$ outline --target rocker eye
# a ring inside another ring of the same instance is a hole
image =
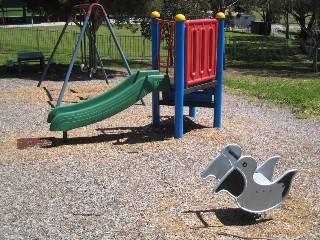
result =
[[[245,161],[242,165],[243,167],[247,167],[247,163]]]

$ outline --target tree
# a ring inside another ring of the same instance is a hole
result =
[[[199,0],[201,1],[191,0],[187,1],[175,0],[172,1],[168,0],[155,0],[150,3],[146,8],[146,13],[147,11],[149,16],[141,18],[141,31],[142,35],[146,38],[151,39],[151,27],[149,15],[153,11],[157,11],[161,14],[161,19],[172,20],[177,14],[181,14],[185,15],[187,19],[195,19],[207,17],[212,17],[212,13],[210,13],[210,1],[206,0]],[[170,36],[170,28],[167,24],[162,27],[162,41],[165,41],[167,46],[169,46]],[[173,52],[171,51],[169,56],[170,60],[170,65],[173,65]]]
[[[181,13],[185,15],[187,19],[194,19],[208,17],[212,17],[212,13],[210,13],[211,6],[209,0],[202,0],[198,1],[194,0],[185,1],[177,0],[169,1],[171,0],[155,0],[146,6],[146,13],[148,13],[148,16],[145,15],[142,19],[141,26],[141,31],[143,36],[150,39],[151,37],[150,24],[150,20],[149,16],[152,11],[157,11],[161,14],[161,18],[168,20],[173,20],[176,15]],[[169,33],[168,28],[166,28],[163,35],[167,40]]]
[[[216,15],[216,13],[221,12],[225,13],[226,10],[232,8],[230,7],[234,7],[236,12],[242,12],[243,8],[241,7],[241,3],[244,4],[246,3],[246,1],[240,0],[212,0],[211,2],[210,0],[211,8],[212,10],[214,15]]]
[[[317,72],[318,70],[317,61],[318,63],[318,54],[319,50],[318,49],[320,45],[320,33],[319,29],[320,13],[320,1],[316,0],[291,0],[291,12],[294,17],[299,24],[301,29],[299,37],[300,37],[300,50],[305,53],[307,53],[312,57],[313,61],[313,70]],[[313,48],[309,54],[307,50],[307,44],[313,42]]]

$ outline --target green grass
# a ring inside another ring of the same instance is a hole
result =
[[[226,31],[225,33],[226,37],[238,37],[236,36],[241,37],[245,36],[248,37],[261,37],[261,35],[255,34],[248,32],[231,31],[230,31]]]
[[[269,74],[273,76],[282,76],[286,77],[289,76],[293,78],[298,77],[302,77],[313,76],[311,67],[311,62],[306,61],[304,62],[282,61],[270,61],[266,62],[260,61],[242,61],[232,60],[228,62],[228,66],[234,68],[248,70],[252,75],[253,73],[258,74],[264,71],[268,71]]]
[[[289,106],[297,116],[302,118],[309,117],[315,117],[320,118],[320,85],[319,76],[316,74],[306,77],[300,76],[293,78],[285,77],[265,76],[257,75],[254,71],[252,75],[242,69],[241,71],[230,71],[226,74],[225,81],[225,88],[230,92],[265,101],[282,106]]]

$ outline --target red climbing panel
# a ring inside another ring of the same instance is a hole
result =
[[[215,19],[199,19],[197,20],[187,20],[186,25],[185,60],[185,85],[188,86],[194,85],[214,79],[216,75],[217,42],[218,28],[218,21]]]

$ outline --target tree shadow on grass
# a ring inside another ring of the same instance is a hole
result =
[[[230,64],[228,70],[232,71],[236,71],[241,73],[244,75],[250,75],[264,77],[279,77],[295,79],[298,78],[310,78],[310,79],[314,78],[319,77],[319,74],[312,71],[312,64],[303,62],[249,62],[242,61],[236,62]]]
[[[90,144],[106,142],[110,142],[115,145],[136,144],[151,142],[165,141],[174,137],[174,117],[170,116],[165,116],[167,117],[163,117],[159,128],[154,128],[151,124],[146,126],[138,127],[129,127],[107,128],[99,128],[95,130],[102,133],[96,136],[86,137],[76,137],[68,138],[66,142],[63,138],[56,138],[53,146],[68,145],[86,144]],[[184,134],[197,129],[209,128],[207,127],[194,122],[191,118],[185,116],[184,127]]]

